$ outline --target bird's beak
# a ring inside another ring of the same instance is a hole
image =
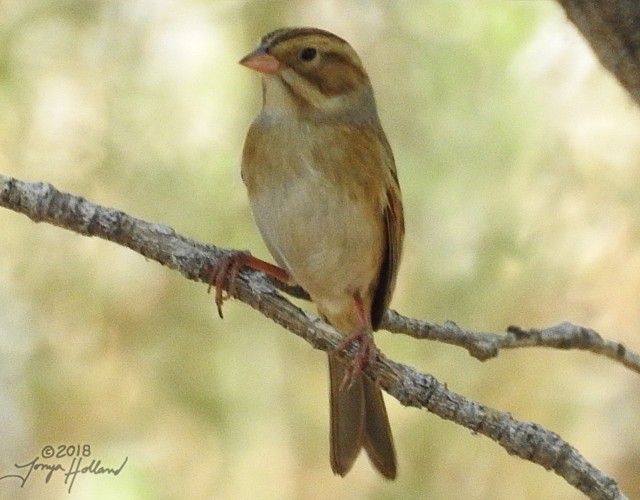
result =
[[[274,57],[266,52],[266,48],[261,46],[241,59],[239,63],[253,70],[266,75],[273,75],[279,72],[281,68],[281,63]]]

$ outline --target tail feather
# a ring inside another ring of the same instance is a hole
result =
[[[381,391],[373,382],[359,374],[350,385],[340,388],[348,369],[334,357],[329,354],[330,392],[330,404],[331,424],[330,429],[331,457],[331,466],[334,473],[344,476],[349,472],[360,451],[364,447],[372,463],[385,478],[394,479],[397,473],[395,450],[387,414]]]

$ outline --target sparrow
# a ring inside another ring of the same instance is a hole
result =
[[[372,332],[378,329],[392,297],[401,256],[404,232],[403,207],[393,154],[381,125],[370,80],[357,53],[345,40],[327,31],[306,27],[278,29],[264,36],[256,49],[241,59],[240,64],[262,75],[262,108],[248,130],[243,150],[241,171],[255,221],[277,267],[245,254],[241,264],[261,270],[286,283],[298,285],[308,292],[321,317],[345,336],[337,351],[329,353],[330,395],[330,460],[333,473],[346,476],[363,447],[376,469],[386,478],[395,479],[397,472],[395,448],[385,405],[379,386],[363,373],[363,368],[377,353]],[[335,354],[353,342],[359,346],[353,366],[346,366]]]

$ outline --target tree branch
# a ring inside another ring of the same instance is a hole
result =
[[[366,374],[379,382],[380,386],[404,405],[426,409],[430,412],[493,439],[509,453],[538,464],[564,478],[567,482],[593,499],[626,499],[614,480],[591,465],[576,449],[554,433],[534,423],[517,421],[507,412],[496,410],[468,399],[451,391],[434,377],[388,359],[383,354],[366,368]],[[88,236],[96,236],[129,248],[170,268],[178,271],[190,280],[208,282],[209,269],[230,251],[195,242],[179,235],[172,229],[164,225],[146,222],[119,211],[94,204],[80,197],[60,192],[49,184],[24,182],[0,175],[0,206],[25,214],[36,222],[46,222]],[[480,360],[498,355],[499,349],[543,345],[550,347],[586,349],[603,353],[638,371],[638,355],[629,352],[620,344],[603,340],[596,332],[566,323],[542,330],[525,331],[512,326],[506,335],[466,332],[452,323],[437,325],[404,317],[391,310],[382,325],[389,330],[419,338],[435,340],[463,347]],[[315,316],[307,313],[284,298],[264,275],[249,269],[242,269],[235,284],[236,297],[320,350],[329,351],[341,343],[341,334]],[[357,350],[352,346],[338,353],[342,360],[352,361]],[[297,295],[304,295],[299,289],[289,289]]]
[[[564,9],[568,18],[580,31],[590,44],[603,66],[612,73],[627,90],[635,101],[640,105],[640,2],[636,0],[557,0]]]
[[[451,321],[441,325],[406,317],[391,309],[386,314],[381,324],[381,328],[393,333],[401,333],[417,339],[427,339],[464,348],[476,359],[483,361],[496,357],[501,349],[513,349],[529,347],[544,347],[568,350],[572,349],[583,350],[603,355],[621,363],[628,368],[640,374],[640,355],[630,350],[622,343],[605,339],[596,330],[566,322],[540,329],[526,329],[516,326],[509,326],[504,334],[466,331]],[[308,294],[299,287],[292,287],[268,278],[273,286],[296,298],[309,300]]]
[[[505,334],[465,331],[453,322],[438,325],[405,317],[390,309],[382,325],[383,328],[395,333],[402,333],[420,339],[429,339],[465,348],[471,356],[483,361],[497,356],[501,349],[512,349],[530,347],[546,347],[566,350],[571,349],[584,350],[603,355],[619,362],[636,373],[640,373],[640,355],[630,350],[622,343],[605,339],[592,329],[566,322],[540,329],[523,329],[517,326],[509,326]]]

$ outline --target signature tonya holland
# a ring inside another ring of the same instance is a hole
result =
[[[61,474],[64,479],[64,483],[68,485],[68,493],[70,493],[77,476],[86,474],[95,475],[101,475],[105,474],[109,475],[118,476],[128,461],[128,457],[126,457],[120,466],[116,468],[103,466],[101,460],[91,459],[87,459],[85,451],[85,457],[73,457],[69,456],[70,463],[65,462],[65,466],[62,462],[48,460],[51,458],[62,458],[66,456],[64,450],[73,448],[72,446],[68,447],[61,445],[57,454],[52,446],[44,446],[42,456],[38,456],[29,462],[21,464],[13,464],[18,471],[13,474],[8,474],[0,476],[0,481],[13,478],[19,480],[21,488],[24,488],[28,480],[36,477],[41,474],[45,474],[44,479],[47,484],[55,474]],[[64,453],[59,452],[61,447]],[[42,461],[43,457],[48,461]]]

